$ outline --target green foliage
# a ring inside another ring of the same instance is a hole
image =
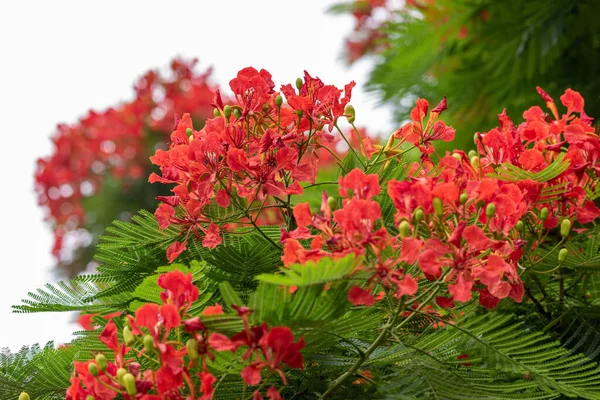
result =
[[[570,0],[547,1],[535,0],[524,2],[520,0],[495,1],[491,0],[440,0],[429,4],[424,18],[413,12],[399,14],[397,20],[389,23],[384,28],[389,38],[389,45],[376,63],[370,77],[369,88],[379,93],[383,101],[395,105],[398,122],[407,119],[415,98],[422,97],[434,103],[446,95],[451,113],[443,118],[457,129],[457,138],[461,147],[471,147],[470,136],[478,129],[489,129],[497,123],[493,117],[506,107],[508,115],[517,119],[528,106],[543,103],[535,91],[535,86],[541,86],[557,100],[567,87],[577,90],[587,99],[586,110],[589,115],[600,115],[600,103],[596,94],[600,91],[600,80],[597,73],[600,68],[600,30],[595,17],[600,14],[600,3],[593,0],[580,1]],[[463,28],[467,36],[458,35]]]
[[[321,259],[317,262],[309,261],[303,265],[299,264],[294,264],[285,269],[280,270],[281,274],[261,274],[256,277],[257,280],[269,283],[290,286],[296,286],[300,287],[323,284],[341,279],[348,275],[360,264],[361,260],[356,258],[351,254],[339,260],[328,258]]]
[[[549,165],[540,172],[535,173],[521,169],[509,163],[502,163],[496,170],[495,174],[489,174],[488,176],[504,181],[513,182],[517,182],[525,180],[533,180],[540,183],[546,182],[557,177],[568,169],[570,164],[568,160],[565,160],[565,153],[560,153],[558,157]]]
[[[21,391],[27,391],[32,399],[47,400],[64,399],[72,368],[72,363],[76,356],[77,350],[73,348],[63,348],[55,351],[52,341],[42,348],[38,344],[30,347],[24,347],[17,353],[13,354],[6,352],[0,353],[0,399],[17,399]]]
[[[98,274],[79,277],[70,282],[47,287],[14,308],[19,312],[75,310],[105,314],[117,311],[133,312],[142,302],[160,302],[159,274],[176,269],[192,272],[194,284],[200,288],[200,298],[190,311],[190,315],[199,316],[210,330],[231,336],[242,329],[242,322],[232,309],[231,305],[246,305],[252,310],[251,323],[290,327],[296,338],[303,336],[307,344],[304,349],[305,369],[286,371],[290,383],[282,393],[285,397],[310,398],[325,392],[335,379],[348,370],[362,357],[382,330],[396,306],[395,299],[384,300],[369,308],[353,307],[346,296],[355,279],[365,280],[355,267],[362,261],[351,256],[336,260],[329,259],[278,269],[281,253],[256,231],[240,235],[226,235],[222,251],[204,249],[197,240],[191,240],[179,263],[166,265],[164,250],[179,235],[176,229],[159,230],[151,213],[142,212],[130,223],[116,222],[98,249],[98,259],[102,261]],[[522,306],[520,314],[513,308],[500,307],[498,311],[478,316],[479,308],[466,306],[461,318],[417,312],[409,322],[397,328],[367,356],[360,369],[335,392],[333,398],[409,399],[428,398],[451,399],[540,399],[564,396],[591,399],[600,399],[600,375],[595,363],[600,353],[600,333],[597,306],[586,299],[600,287],[593,264],[597,260],[600,243],[597,227],[565,243],[570,252],[562,272],[570,297],[553,308],[543,299],[550,320],[536,311],[532,302]],[[16,398],[21,391],[28,391],[33,398],[50,399],[63,398],[75,360],[85,360],[97,352],[107,350],[96,338],[106,320],[96,316],[97,331],[79,332],[75,340],[63,348],[33,346],[15,354],[3,354],[0,359],[0,398]],[[241,389],[239,377],[241,353],[219,353],[209,368],[222,379],[217,388],[215,399],[232,399]],[[405,163],[398,161],[387,166],[380,180],[383,186],[390,179],[404,179]],[[548,299],[560,299],[560,281],[550,273],[542,283]],[[223,315],[201,316],[204,307],[215,302],[227,305],[230,312]],[[535,267],[549,270],[556,267],[555,249],[542,249],[547,256]],[[436,284],[421,281],[420,289],[428,293]],[[274,228],[265,228],[266,234],[276,240],[279,231]],[[540,292],[532,285],[530,293],[540,299]],[[117,317],[116,322],[120,331],[123,321]],[[444,325],[434,329],[433,323]]]

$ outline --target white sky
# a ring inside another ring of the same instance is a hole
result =
[[[0,347],[8,347],[14,351],[25,345],[53,340],[58,343],[66,342],[78,326],[70,322],[74,316],[62,313],[13,314],[10,307],[52,279],[51,230],[43,221],[43,211],[37,206],[33,188],[33,177],[36,159],[52,152],[50,136],[58,122],[73,123],[90,109],[101,110],[132,97],[132,86],[137,77],[150,68],[165,67],[174,56],[199,57],[201,68],[213,65],[215,81],[228,88],[228,83],[242,67],[252,66],[270,71],[276,84],[293,83],[306,69],[310,74],[339,87],[354,79],[358,84],[351,101],[357,111],[357,123],[375,132],[389,132],[392,127],[389,109],[376,106],[376,101],[362,90],[370,65],[364,62],[349,69],[340,58],[343,37],[352,29],[352,17],[327,15],[324,10],[337,1],[324,0],[289,1],[285,0],[171,1],[26,1],[0,1],[0,127],[5,138],[0,156],[2,182],[0,240]]]

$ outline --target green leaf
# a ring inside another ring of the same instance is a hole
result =
[[[354,271],[356,267],[360,262],[360,258],[357,258],[353,255],[348,255],[340,259],[323,258],[317,262],[309,261],[303,265],[299,264],[293,264],[286,268],[282,268],[278,274],[262,274],[257,276],[256,279],[263,282],[280,285],[301,287],[322,284],[344,278]]]
[[[560,153],[560,155],[549,165],[543,170],[537,173],[533,173],[530,171],[523,170],[509,163],[503,163],[496,169],[495,173],[488,174],[489,177],[511,182],[516,182],[529,179],[541,183],[546,182],[557,177],[568,169],[569,165],[569,161],[564,159],[566,153]]]
[[[219,289],[222,297],[225,302],[230,309],[233,305],[240,306],[244,305],[244,304],[230,283],[225,281],[219,283]]]

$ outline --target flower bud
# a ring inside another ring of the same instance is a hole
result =
[[[219,117],[221,115],[219,109],[215,108],[213,111],[214,118],[215,117]]]
[[[267,112],[268,112],[270,107],[268,103],[264,103],[262,106],[262,111],[266,113]]]
[[[128,371],[124,368],[119,368],[116,373],[116,377],[119,382],[122,382],[123,375],[124,376],[127,372]]]
[[[488,218],[492,218],[495,214],[496,210],[496,207],[494,203],[489,203],[486,208],[486,215]]]
[[[354,107],[350,104],[347,104],[344,110],[344,113],[345,115],[346,113],[348,122],[352,124],[355,122],[355,111]]]
[[[474,142],[476,145],[479,138],[479,134],[477,133],[475,133],[473,137]]]
[[[467,193],[462,193],[460,196],[459,201],[460,199],[460,203],[464,205],[467,201],[468,200],[468,196]]]
[[[130,373],[125,373],[122,379],[123,381],[123,385],[130,396],[134,396],[136,393],[136,386],[135,377]]]
[[[96,355],[95,359],[97,364],[100,369],[100,370],[105,371],[108,365],[106,357],[101,353],[100,353]]]
[[[154,351],[154,342],[152,336],[148,335],[145,335],[143,339],[143,345],[146,351],[146,352],[150,352]]]
[[[283,99],[281,95],[278,95],[275,100],[276,105],[280,108],[281,107],[283,103]]]
[[[87,395],[85,399],[86,400],[96,400],[96,398],[92,395]]]
[[[559,263],[561,263],[565,261],[567,257],[568,253],[568,250],[565,248],[563,248],[559,251],[558,258]]]
[[[399,224],[399,233],[401,238],[404,238],[410,236],[410,225],[408,221],[404,220]]]
[[[189,128],[187,128],[186,131],[185,131],[188,136],[191,136],[193,133],[193,129]]]
[[[331,211],[335,211],[337,208],[337,202],[335,198],[331,196],[329,196],[327,200],[328,207],[329,207]]]
[[[302,90],[301,89],[303,85],[303,82],[301,78],[297,78],[295,82],[295,85],[298,90]]]
[[[523,232],[524,228],[524,224],[522,220],[518,220],[515,226],[515,229],[519,232]]]
[[[192,338],[188,340],[186,344],[187,352],[188,355],[191,360],[196,360],[199,358],[198,347],[198,343],[196,339]]]
[[[123,329],[123,337],[126,344],[126,345],[130,345],[134,343],[135,339],[135,338],[131,331],[129,327],[125,326]]]
[[[441,199],[437,197],[435,197],[432,202],[435,214],[437,216],[441,218],[442,217],[444,212],[443,208],[443,204]]]
[[[233,108],[233,114],[236,119],[240,119],[242,114],[240,109],[239,108],[235,108],[234,110]]]
[[[302,117],[303,115],[303,111],[301,110],[296,110],[295,113],[299,116],[297,117]]]
[[[88,366],[88,370],[91,375],[95,377],[97,377],[99,373],[97,365],[93,363],[89,363]]]
[[[21,394],[19,396],[18,400],[30,400],[30,397],[27,392],[21,392]]]
[[[454,158],[458,161],[460,162],[462,158],[460,154],[456,153],[453,153],[452,156]]]
[[[223,108],[223,113],[225,116],[225,118],[229,119],[230,116],[231,118],[231,106],[229,104],[224,107]]]
[[[231,115],[232,109],[230,105],[225,105],[223,109],[223,112],[226,119],[229,119]]]
[[[421,210],[420,208],[416,210],[414,214],[414,218],[417,225],[422,221],[424,217],[424,213],[422,209]]]
[[[569,219],[564,219],[561,224],[560,229],[560,233],[562,238],[565,238],[569,236],[571,229],[571,223]]]
[[[476,156],[472,157],[471,156],[470,161],[471,163],[474,168],[478,168],[479,166],[479,158]]]
[[[474,150],[470,150],[468,153],[468,155],[469,159],[470,159],[477,156],[477,152]]]
[[[544,221],[548,218],[548,214],[549,214],[548,208],[545,207],[541,210],[540,214],[540,218],[543,222]]]

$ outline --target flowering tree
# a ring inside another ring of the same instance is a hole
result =
[[[59,124],[53,140],[55,150],[51,156],[39,159],[35,179],[39,202],[46,210],[54,232],[55,240],[52,252],[62,273],[73,275],[81,272],[92,259],[93,249],[106,226],[116,219],[128,220],[137,210],[151,207],[155,196],[163,193],[157,188],[146,185],[146,178],[153,168],[147,157],[164,144],[173,126],[173,113],[188,112],[200,126],[212,112],[211,104],[215,87],[209,83],[210,70],[202,73],[194,72],[195,60],[189,62],[177,59],[171,63],[169,75],[148,70],[134,85],[135,93],[133,100],[101,112],[91,111],[77,123],[72,125]]]
[[[141,212],[130,222],[114,222],[98,247],[99,272],[35,294],[14,309],[22,312],[79,310],[87,315],[83,332],[71,343],[58,349],[33,347],[1,359],[0,392],[4,398],[60,398],[75,400],[158,399],[407,398],[481,399],[600,398],[600,373],[594,361],[600,353],[597,325],[599,248],[597,207],[600,140],[578,92],[567,89],[557,104],[549,94],[537,88],[549,112],[536,105],[528,109],[517,126],[505,112],[499,114],[499,126],[474,137],[476,150],[437,154],[432,143],[453,140],[456,131],[441,120],[447,109],[446,98],[433,107],[424,99],[417,100],[408,122],[379,145],[355,127],[356,112],[350,104],[353,82],[340,89],[309,75],[277,90],[269,72],[246,67],[229,83],[233,94],[228,102],[216,91],[213,117],[199,130],[187,113],[177,120],[167,149],[158,149],[150,160],[160,168],[148,181],[171,188],[171,194],[159,196],[155,213]],[[321,180],[319,170],[335,159],[339,177],[334,180]],[[318,187],[321,201],[305,201],[304,192]],[[421,159],[413,162],[404,156],[416,147]],[[348,123],[354,134],[354,143],[341,125]],[[346,157],[332,147],[348,146]]]

